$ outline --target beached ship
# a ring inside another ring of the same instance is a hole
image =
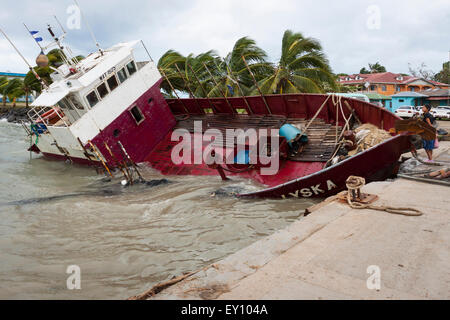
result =
[[[127,166],[144,163],[165,175],[185,175],[220,176],[225,180],[227,176],[238,176],[254,180],[262,186],[260,191],[238,195],[242,197],[270,197],[274,198],[297,197],[324,197],[332,195],[345,188],[345,182],[349,175],[363,176],[368,181],[383,180],[395,174],[401,154],[412,149],[408,135],[395,135],[361,152],[342,154],[344,144],[350,142],[352,125],[371,124],[382,130],[389,130],[399,118],[382,108],[360,100],[324,94],[295,94],[210,98],[183,98],[165,99],[160,88],[164,76],[149,55],[147,60],[137,60],[135,53],[136,47],[146,48],[141,40],[127,43],[120,43],[106,50],[100,50],[73,64],[63,64],[51,75],[53,81],[33,103],[29,115],[32,128],[28,130],[32,143],[30,150],[49,158],[102,167],[109,172],[118,167],[126,175]],[[267,132],[266,138],[244,139],[244,143],[238,143],[239,137],[229,138],[228,131],[245,133],[252,129]],[[263,173],[271,164],[264,163],[255,150],[263,150],[279,162],[277,170],[269,174]],[[182,153],[193,151],[192,155],[181,161],[174,161],[174,148],[179,148],[181,140],[185,141]],[[212,140],[210,133],[212,129],[216,134]],[[207,161],[220,158],[223,162]]]

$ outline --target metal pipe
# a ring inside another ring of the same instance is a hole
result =
[[[183,106],[184,109],[187,114],[189,114],[189,112],[186,105],[185,104],[183,100],[181,100],[175,89],[169,79],[165,73],[162,69],[163,68],[158,68],[161,73],[168,83],[172,90],[175,94],[178,100],[179,101],[180,101]]]
[[[219,90],[225,99],[232,112],[232,114],[235,114],[236,112],[230,103],[224,92],[220,89],[219,85],[212,74],[204,62],[203,65],[211,77],[216,86]]]
[[[231,76],[232,75],[232,71],[229,67],[227,63],[224,60],[225,65],[227,69],[227,74],[230,73],[230,76],[226,75],[237,85],[237,86],[241,93],[241,95],[245,102],[251,114],[253,114],[254,113],[240,85],[237,79],[233,79]]]
[[[47,89],[48,87],[44,80],[40,78],[40,77],[37,73],[28,62],[25,58],[20,52],[14,44],[9,38],[4,31],[0,28],[0,31],[4,36],[7,40],[12,46],[18,54],[23,60],[27,65],[38,81],[40,82],[44,89]]]
[[[141,43],[143,46],[151,61],[153,62],[153,60],[148,50],[147,49],[147,48],[144,43],[142,39],[141,42]]]
[[[174,64],[180,76],[189,92],[191,97],[194,99],[199,109],[199,110],[203,111],[203,110],[200,105],[198,101],[192,91],[188,83],[183,76],[181,71],[176,63]]]
[[[135,163],[131,158],[124,147],[120,141],[118,141],[118,143],[121,148],[123,152],[129,160],[131,163],[136,172],[141,180],[141,181],[145,181],[141,175],[138,169],[136,164]]]
[[[87,151],[87,150],[81,141],[79,137],[77,137],[77,139],[84,152],[85,155],[89,162],[96,170],[97,174],[99,173],[98,168],[92,160],[88,152]]]
[[[242,56],[243,62],[244,60],[245,65],[251,76],[258,91],[263,100],[269,114],[273,114],[272,113],[267,102],[258,85],[253,73],[249,67],[244,56]]]
[[[115,156],[110,148],[106,142],[104,142],[104,145],[107,150],[115,162],[119,164],[118,165],[119,168],[122,172],[124,176],[127,181],[131,181],[131,180],[126,173],[120,162]]]
[[[112,174],[107,165],[103,159],[100,155],[97,149],[93,143],[89,140],[88,142],[92,148],[94,152],[97,156],[97,157],[102,163],[102,164],[112,178],[114,178],[113,174]]]
[[[29,29],[25,23],[23,23],[24,27],[25,27],[29,34],[32,38],[34,42],[38,45],[42,53],[44,52],[44,50],[41,45],[40,45],[38,41],[36,41],[36,40],[31,33],[30,29]]]
[[[75,62],[71,61],[64,51],[64,48],[61,43],[59,38],[57,37],[53,31],[51,26],[48,23],[48,28],[47,29],[54,40],[60,51],[59,52],[62,59],[67,66],[71,67],[74,63]]]
[[[193,74],[196,79],[196,80],[199,84],[199,85],[202,90],[204,95],[213,111],[217,113],[217,109],[216,111],[215,107],[209,98],[207,93],[200,81],[195,72],[191,66],[192,65],[187,64]]]
[[[93,40],[99,51],[102,56],[104,55],[103,51],[100,46],[90,26],[88,21],[84,16],[80,6],[79,5],[77,1],[78,0],[73,0],[77,7],[79,8],[81,16],[84,21],[85,22],[88,29]]]

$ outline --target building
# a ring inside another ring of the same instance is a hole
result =
[[[399,74],[388,72],[383,73],[361,74],[356,74],[344,76],[340,76],[338,81],[340,85],[353,86],[357,87],[359,90],[364,91],[381,94],[386,96],[390,96],[402,92],[415,92],[434,89],[449,89],[450,86],[447,84],[406,75]]]
[[[429,97],[427,95],[416,92],[409,92],[405,91],[407,92],[402,92],[395,94],[391,96],[392,100],[392,107],[390,111],[394,112],[395,111],[401,106],[420,106],[425,104],[425,99]]]
[[[18,73],[4,72],[0,72],[0,79],[1,77],[5,77],[9,80],[13,79],[18,78],[23,80],[26,76],[28,74]]]
[[[392,100],[392,107],[391,111],[395,111],[401,106],[422,106],[429,103],[432,107],[445,106],[450,106],[450,89],[433,89],[431,90],[426,90],[418,92],[404,92],[396,94],[391,96]]]
[[[370,92],[366,93],[363,93],[364,95],[368,97],[369,101],[374,104],[376,104],[385,108],[391,111],[392,109],[392,98],[389,96],[381,94],[374,92]]]
[[[356,99],[366,102],[370,102],[369,98],[364,94],[360,93],[355,93],[352,92],[348,93],[327,93],[329,94],[333,94],[344,97]]]
[[[429,90],[418,92],[427,96],[425,100],[426,103],[431,105],[432,107],[443,106],[450,106],[450,89],[432,89],[434,90]]]

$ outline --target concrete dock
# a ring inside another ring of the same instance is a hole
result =
[[[361,210],[351,209],[347,204],[331,199],[316,206],[311,214],[270,236],[198,272],[152,297],[154,299],[247,299],[252,300],[271,299],[450,299],[450,187],[414,181],[399,178],[395,181],[370,183],[363,188],[363,192],[378,195],[379,200],[373,204],[379,206],[411,207],[421,210],[424,216],[412,217],[365,209]],[[449,142],[441,143],[441,148],[448,148],[440,155],[448,157]]]

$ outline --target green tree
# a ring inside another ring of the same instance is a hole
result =
[[[172,98],[175,96],[170,85],[171,84],[176,90],[180,91],[184,91],[185,87],[183,80],[178,73],[175,65],[177,65],[181,70],[181,66],[185,63],[186,58],[181,54],[173,50],[169,50],[158,60],[158,69],[162,71],[164,80],[161,85],[164,94]],[[170,82],[169,84],[167,80],[164,76],[166,76]]]
[[[311,38],[305,38],[301,33],[297,33],[287,30],[284,34],[282,41],[281,57],[274,69],[273,73],[260,82],[260,86],[262,91],[267,94],[284,93],[323,93],[325,89],[336,88],[336,83],[327,59],[322,51],[322,48],[318,40]]]
[[[13,79],[9,81],[8,81],[7,85],[3,87],[3,93],[2,91],[3,97],[3,104],[5,107],[6,103],[6,98],[7,96],[10,102],[12,101],[13,103],[13,107],[17,106],[16,105],[16,101],[15,103],[16,98],[23,96],[25,92],[23,89],[23,80],[19,79]]]
[[[173,97],[172,85],[175,90],[197,97],[205,97],[208,93],[211,85],[207,80],[211,80],[207,71],[203,64],[208,65],[212,72],[216,73],[214,60],[221,60],[214,51],[209,51],[196,56],[192,54],[186,57],[173,50],[169,50],[161,57],[158,63],[158,67],[170,82],[170,84],[164,79],[161,87],[169,96]]]
[[[380,73],[386,72],[386,68],[383,66],[378,62],[377,62],[373,64],[369,63],[368,66],[370,68],[366,69],[366,67],[364,67],[361,69],[359,73],[361,74]]]
[[[370,74],[371,72],[364,67],[360,70],[360,72],[358,73],[363,74]]]
[[[186,57],[181,69],[184,78],[195,97],[205,97],[210,96],[210,92],[217,77],[217,71],[216,64],[220,61],[220,57],[212,50],[205,53],[202,53],[196,56],[192,54]],[[208,74],[211,73],[212,77]]]
[[[434,76],[434,80],[443,83],[450,84],[450,61],[443,64],[443,69],[438,73]]]
[[[4,107],[6,104],[6,98],[4,94],[4,88],[6,87],[8,83],[8,79],[5,77],[0,77],[0,94],[2,94],[2,102]]]
[[[386,68],[383,66],[378,62],[374,63],[376,64],[368,64],[370,71],[370,73],[381,73],[386,72]]]
[[[250,69],[257,82],[261,81],[274,72],[273,66],[267,61],[267,55],[265,51],[256,45],[255,41],[247,37],[243,37],[236,41],[231,52],[229,53],[218,67],[220,78],[219,84],[223,87],[220,90],[230,96],[232,91],[234,96],[249,95],[253,90],[255,86],[254,81],[249,72],[248,69]],[[218,88],[214,88],[215,96],[219,92]],[[242,57],[243,56],[249,67],[247,68]]]
[[[268,73],[271,67],[266,61],[267,55],[261,48],[257,47],[254,40],[245,37],[238,40],[235,44],[232,51],[223,59],[218,56],[216,52],[212,50],[198,55],[191,54],[186,57],[173,50],[169,50],[162,56],[158,62],[158,66],[169,80],[175,90],[188,94],[191,92],[197,97],[210,97],[226,95],[231,97],[231,93],[228,86],[234,89],[234,95],[236,96],[241,94],[239,87],[248,94],[253,86],[253,81],[241,57],[244,56],[257,80],[263,79]],[[165,94],[170,97],[174,96],[169,83],[168,83],[165,78],[161,86]]]
[[[53,49],[47,53],[47,57],[49,61],[49,65],[50,67],[57,68],[63,64],[64,62],[63,54],[60,49]],[[85,57],[81,55],[74,57],[79,61],[83,60]]]
[[[30,70],[27,74],[24,80],[24,84],[26,87],[28,92],[35,91],[39,94],[42,90],[42,86],[40,82],[39,82],[32,71]],[[48,67],[34,67],[34,70],[44,82],[48,85],[52,83],[52,81],[50,75],[53,71]]]

